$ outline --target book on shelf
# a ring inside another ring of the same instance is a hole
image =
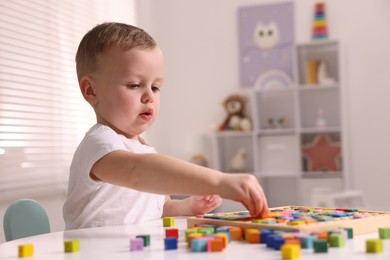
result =
[[[307,60],[306,65],[306,72],[307,70],[306,79],[306,83],[309,85],[317,85],[318,83],[318,70],[319,64],[322,62],[319,60],[314,59],[310,60]]]

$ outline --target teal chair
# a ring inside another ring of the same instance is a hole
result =
[[[3,225],[5,237],[6,241],[9,241],[30,236],[42,234],[50,232],[50,226],[48,216],[43,206],[38,202],[34,200],[30,199],[19,199],[21,200],[14,201],[7,209],[4,216]]]

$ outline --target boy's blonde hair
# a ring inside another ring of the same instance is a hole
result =
[[[104,53],[107,50],[113,47],[117,47],[126,51],[135,48],[141,48],[146,49],[155,47],[157,44],[153,38],[145,31],[137,27],[131,25],[120,23],[114,23],[104,23],[96,26],[87,33],[86,33],[79,45],[76,55],[76,68],[78,80],[80,81],[82,77],[91,72],[95,71],[97,66],[96,61],[97,55]]]

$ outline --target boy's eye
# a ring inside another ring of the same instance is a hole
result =
[[[157,92],[161,90],[160,89],[159,87],[152,86],[152,90],[153,92]]]
[[[132,89],[140,87],[140,84],[128,84],[126,85],[127,87]]]

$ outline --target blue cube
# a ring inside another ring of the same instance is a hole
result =
[[[178,248],[178,241],[176,237],[167,237],[169,238],[165,238],[164,241],[165,246],[165,250],[174,250]]]

